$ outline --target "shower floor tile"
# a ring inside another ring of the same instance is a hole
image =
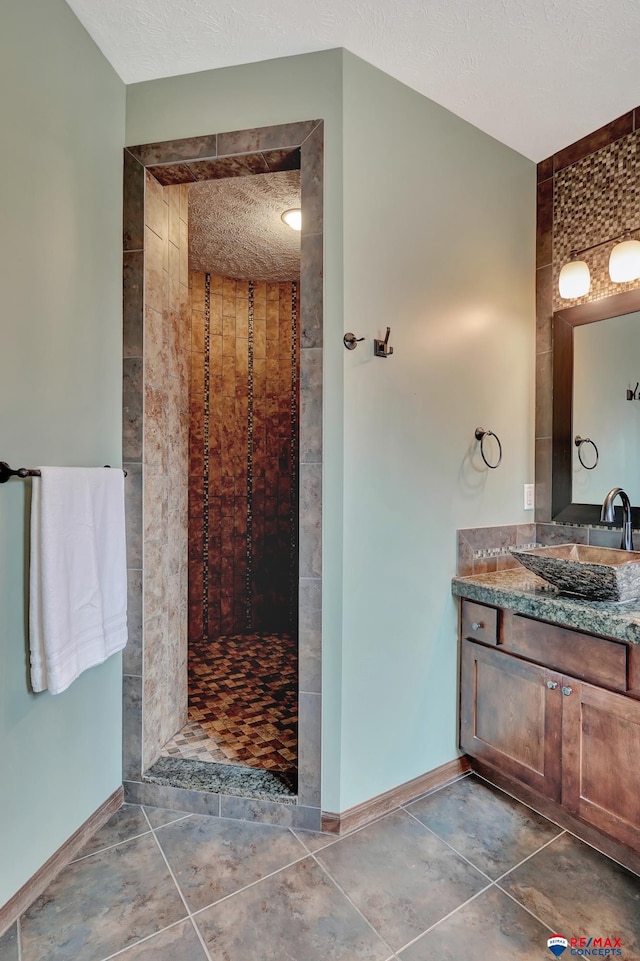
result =
[[[268,770],[290,772],[296,768],[297,755],[297,641],[289,634],[253,634],[228,636],[190,643],[189,660],[189,701],[188,724],[164,746],[162,756],[216,763],[236,764]]]

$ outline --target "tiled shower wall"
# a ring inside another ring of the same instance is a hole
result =
[[[188,387],[191,332],[188,289],[187,187],[162,187],[146,172],[142,183],[144,191],[144,227],[139,237],[125,238],[125,247],[138,243],[140,248],[125,250],[125,284],[136,288],[125,314],[124,405],[124,458],[130,477],[130,493],[127,505],[130,603],[134,624],[133,636],[125,657],[125,699],[138,706],[127,713],[127,723],[143,724],[142,752],[138,730],[132,732],[132,750],[127,750],[125,725],[125,777],[137,777],[156,760],[163,746],[187,720],[187,533]]]
[[[596,300],[634,288],[638,283],[614,284],[608,277],[608,260],[613,242],[585,254],[591,273],[591,289],[587,296],[572,300],[561,300],[558,291],[558,276],[561,268],[571,257],[571,252],[602,242],[640,224],[640,108],[636,108],[597,131],[538,164],[537,221],[537,286],[536,385],[536,521],[551,520],[551,444],[552,422],[552,311]]]
[[[298,282],[267,284],[192,272],[192,336],[190,418],[189,523],[189,640],[254,632],[284,633],[294,631],[297,617],[298,437],[299,328],[297,320]]]

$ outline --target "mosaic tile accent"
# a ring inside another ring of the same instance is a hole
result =
[[[207,272],[204,282],[204,348],[203,369],[204,373],[203,388],[203,478],[202,490],[203,494],[202,536],[203,561],[202,566],[202,636],[206,637],[208,633],[209,587],[209,527],[210,485],[210,373],[211,361],[210,357],[211,327],[211,277]]]
[[[298,286],[295,281],[291,286],[291,335],[290,358],[291,370],[290,403],[290,498],[289,525],[290,534],[289,543],[289,628],[295,630],[297,626],[298,596],[298,502],[299,498],[298,485],[299,441],[299,393],[300,389],[299,346],[297,315],[297,300]]]
[[[179,757],[214,763],[230,763],[286,773],[295,770],[297,755],[297,643],[291,635],[252,634],[228,636],[191,643],[189,654],[189,723],[163,747],[162,757]]]
[[[534,542],[521,544],[522,545],[511,544],[504,548],[501,547],[475,550],[473,553],[473,559],[482,559],[490,557],[495,557],[504,556],[508,554],[517,547],[517,549],[522,550],[534,549],[543,546],[535,541]]]
[[[570,259],[572,250],[585,248],[621,234],[625,230],[640,226],[640,154],[638,143],[640,133],[634,132],[590,154],[583,159],[557,172],[554,179],[553,224],[553,287],[554,309],[595,300],[634,288],[638,283],[616,284],[609,279],[608,264],[613,242],[584,253],[591,272],[591,291],[586,297],[569,300],[560,299],[557,284],[560,268]]]
[[[251,631],[253,623],[253,608],[252,601],[253,579],[253,474],[254,428],[253,418],[254,410],[254,340],[255,324],[254,309],[255,303],[253,282],[249,282],[248,325],[248,378],[247,401],[247,482],[246,486],[247,498],[246,543],[246,576],[245,583],[246,589],[245,606],[246,630]]]

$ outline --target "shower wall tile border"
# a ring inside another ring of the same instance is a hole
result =
[[[299,727],[298,750],[298,799],[300,804],[313,807],[320,807],[321,795],[320,773],[315,761],[320,749],[321,731],[321,711],[322,703],[320,694],[308,693],[301,692],[299,696]]]
[[[321,808],[297,804],[281,804],[277,802],[199,791],[125,779],[124,784],[124,792],[125,802],[178,810],[188,813],[277,825],[302,830],[319,831],[321,822]]]
[[[317,831],[320,827],[321,710],[320,678],[321,668],[322,371],[323,249],[323,120],[314,120],[125,148],[124,161],[123,281],[125,325],[123,341],[123,397],[126,414],[123,423],[123,439],[132,483],[127,485],[128,561],[134,609],[143,603],[142,439],[145,404],[142,376],[144,314],[140,272],[145,241],[144,184],[150,165],[179,165],[237,157],[238,163],[214,164],[214,172],[251,167],[241,155],[261,153],[270,169],[289,169],[300,165],[304,228],[301,239],[301,268],[299,308],[301,381],[300,412],[300,476],[299,537],[300,572],[298,609],[302,668],[299,673],[299,697],[303,717],[299,734],[304,750],[301,784],[304,798],[314,798],[311,806],[299,796],[297,806],[282,806],[240,798],[224,798],[221,805],[220,796],[142,783],[143,677],[127,672],[124,677],[123,760],[127,801],[277,823],[288,817],[292,826]],[[124,662],[130,672],[139,667],[142,655],[137,642]],[[180,199],[181,238],[186,234],[186,187],[182,185]],[[147,241],[155,243],[156,235],[147,228]],[[165,174],[176,184],[176,171]]]
[[[123,255],[123,357],[143,357],[143,291],[144,277],[143,250],[125,251]]]
[[[141,778],[142,762],[142,677],[138,675],[134,676],[124,674],[123,679],[123,755],[122,759],[124,779],[137,779]]]
[[[145,175],[144,166],[127,150],[124,150],[123,209],[123,251],[131,251],[142,250],[143,246],[144,226],[144,197]]]
[[[322,582],[320,578],[301,578],[299,590],[299,618],[298,633],[300,693],[309,693],[320,694],[322,690],[322,639],[321,635],[322,617]]]

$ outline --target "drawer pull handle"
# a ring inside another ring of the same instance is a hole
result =
[[[557,689],[558,685],[558,682],[550,680],[548,682],[547,680],[547,685],[548,689],[553,690]]]
[[[473,622],[471,626],[473,631],[476,632],[483,629],[484,625],[482,622]]]
[[[572,689],[571,687],[563,686],[562,689],[562,694],[566,696],[568,696],[572,694]]]

